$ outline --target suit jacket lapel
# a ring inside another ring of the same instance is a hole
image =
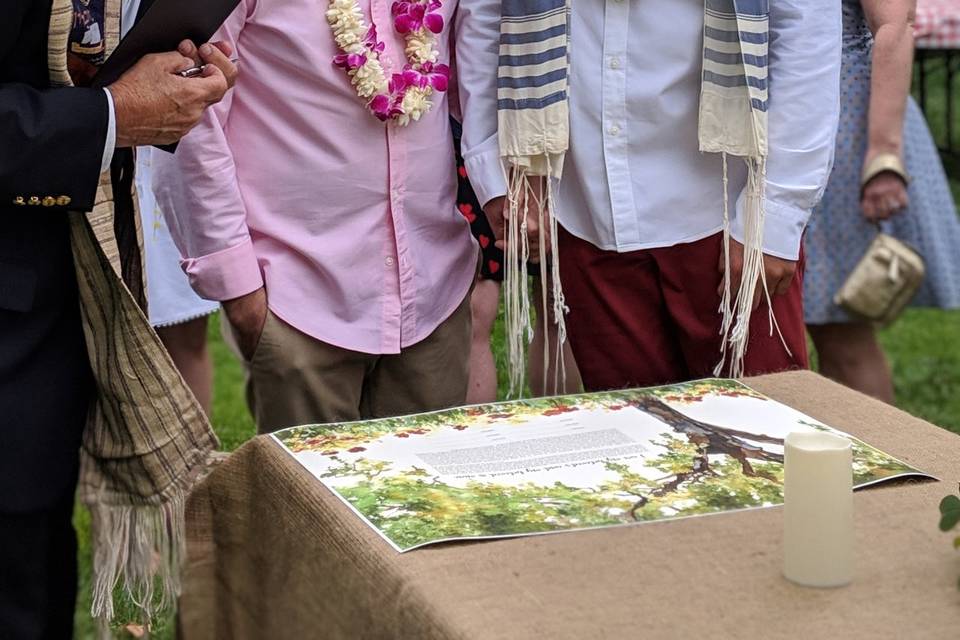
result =
[[[153,4],[154,0],[141,0],[139,7],[137,12],[136,21],[139,21],[145,14],[152,4]]]

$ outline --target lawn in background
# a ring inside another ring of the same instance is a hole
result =
[[[893,367],[897,405],[908,412],[960,434],[960,312],[925,309],[910,309],[891,327],[879,335]],[[218,321],[215,317],[210,323],[209,335],[215,366],[214,399],[211,420],[225,450],[232,451],[255,434],[255,430],[244,400],[243,374],[239,364],[220,338]],[[77,509],[75,517],[79,544],[80,578],[75,630],[76,638],[83,640],[96,638],[95,627],[89,618],[90,596],[90,554],[89,517],[85,509]],[[941,72],[935,70],[929,75],[928,113],[934,135],[942,141],[944,109]],[[494,334],[494,352],[498,367],[500,398],[504,397],[506,387],[502,321],[498,321]],[[955,196],[960,196],[960,162],[950,158],[944,158]],[[163,639],[174,638],[172,620],[163,620],[154,631],[153,637]],[[135,622],[135,612],[123,598],[118,598],[120,619]],[[123,631],[117,631],[119,637],[131,637]]]
[[[960,311],[913,309],[906,312],[903,318],[892,327],[882,332],[881,339],[893,366],[898,406],[909,412],[960,434]],[[216,374],[212,421],[225,450],[233,450],[255,434],[255,429],[244,402],[242,369],[219,337],[219,321],[210,322],[210,334]],[[89,517],[84,509],[77,509],[76,520],[80,545],[80,568],[81,580],[76,621],[76,637],[84,640],[95,637],[94,627],[89,618],[90,582]],[[503,375],[505,360],[502,344],[502,323],[498,323],[495,352],[501,377],[500,384],[501,397],[505,391]],[[153,635],[157,638],[173,638],[172,622],[165,620]],[[121,610],[127,612],[129,620],[134,621],[132,608],[125,606]]]

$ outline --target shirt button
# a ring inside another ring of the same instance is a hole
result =
[[[620,60],[618,57],[613,57],[610,61],[610,67],[613,69],[619,69],[621,65]]]
[[[391,267],[394,266],[395,261],[393,257],[386,257],[384,261],[384,262],[387,267]]]
[[[620,127],[616,125],[612,125],[608,130],[610,135],[615,136],[619,135],[620,131]]]

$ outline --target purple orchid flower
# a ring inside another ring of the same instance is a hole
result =
[[[450,71],[448,66],[444,64],[436,64],[428,61],[422,64],[419,70],[415,69],[410,65],[406,65],[402,74],[402,80],[406,86],[414,86],[422,89],[428,86],[439,92],[444,92],[448,89]]]
[[[363,66],[367,60],[366,54],[347,54],[345,53],[334,56],[333,63],[337,66],[348,70],[352,70]]]
[[[444,19],[440,14],[433,12],[433,7],[440,8],[440,2],[430,3],[431,9],[426,12],[423,21],[424,26],[430,31],[435,34],[438,34],[442,32],[444,27]]]
[[[450,72],[448,65],[444,64],[437,64],[427,61],[422,64],[420,74],[424,84],[420,87],[430,86],[435,90],[439,92],[445,92],[448,88]]]
[[[383,53],[385,46],[383,42],[378,41],[376,26],[371,24],[362,42],[367,49],[373,53],[378,54]]]
[[[434,12],[443,5],[437,0],[433,0],[427,3],[399,0],[392,5],[391,11],[395,17],[395,27],[399,33],[404,34],[424,28],[438,35],[443,30],[444,22],[443,17]]]
[[[395,74],[397,81],[404,89],[407,87],[418,87],[422,88],[426,84],[423,84],[423,79],[420,73],[411,66],[412,65],[406,64],[401,74]]]
[[[391,94],[399,96],[399,101],[401,101],[408,87],[417,86],[417,73],[411,69],[406,69],[401,73],[394,73],[388,83],[388,87]]]
[[[390,96],[383,94],[379,94],[371,100],[368,106],[375,116],[382,121],[386,121],[404,112],[400,109],[395,100],[391,100]]]

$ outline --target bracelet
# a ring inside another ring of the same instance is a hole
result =
[[[911,179],[905,168],[901,159],[898,155],[891,153],[883,153],[874,157],[863,169],[861,180],[861,191],[872,180],[880,174],[886,172],[890,172],[896,175],[903,181],[905,185],[909,184]]]

